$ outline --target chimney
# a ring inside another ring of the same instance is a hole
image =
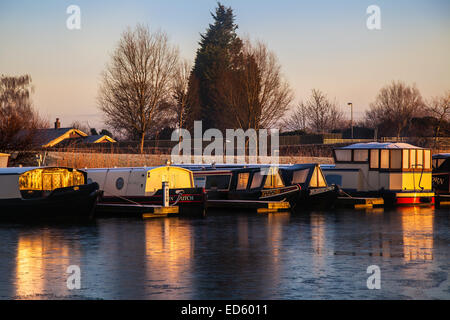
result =
[[[59,129],[60,127],[60,123],[59,118],[56,118],[56,120],[54,124],[55,128],[55,129]]]

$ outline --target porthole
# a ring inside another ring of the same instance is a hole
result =
[[[120,190],[123,188],[124,184],[124,179],[121,177],[119,177],[116,181],[116,187],[119,191]]]

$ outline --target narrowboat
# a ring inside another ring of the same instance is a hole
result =
[[[171,166],[162,166],[158,167],[115,168],[106,168],[84,169],[87,175],[88,181],[92,181],[98,183],[103,193],[102,197],[98,200],[100,204],[120,204],[162,205],[163,197],[162,183],[166,181],[169,185],[169,204],[179,206],[180,214],[192,214],[205,215],[205,208],[206,194],[204,188],[195,188],[193,175],[191,171],[183,168]],[[97,212],[102,215],[102,210],[98,208]]]
[[[282,165],[278,167],[272,167],[268,165],[232,165],[228,167],[224,165],[208,166],[210,165],[194,166],[190,166],[194,174],[194,180],[197,187],[205,188],[208,195],[208,199],[215,200],[243,200],[266,201],[289,201],[293,209],[297,210],[301,208],[329,208],[337,197],[337,191],[334,186],[329,187],[318,164],[301,164],[299,165]]]
[[[334,206],[336,200],[339,194],[339,188],[335,185],[328,185],[322,170],[318,164],[296,164],[298,165],[280,166],[280,171],[286,185],[299,185],[301,189],[293,207],[295,210],[310,209],[328,209]]]
[[[338,185],[344,192],[352,196],[361,197],[383,197],[385,206],[408,205],[433,205],[435,200],[432,185],[431,150],[418,147],[405,143],[384,143],[372,142],[370,143],[358,143],[343,147],[334,149],[333,154],[335,162],[335,166],[321,166],[328,183]]]
[[[433,188],[436,194],[443,195],[450,195],[450,153],[443,154],[437,154],[432,156],[432,165],[433,169],[432,173],[433,177]]]
[[[4,219],[13,220],[18,219],[37,220],[75,218],[91,218],[93,215],[93,210],[100,192],[96,183],[86,183],[86,175],[82,172],[74,169],[53,167],[17,167],[13,168],[0,168],[0,219]]]
[[[194,179],[197,187],[204,187],[208,195],[208,199],[215,200],[243,200],[266,201],[287,201],[291,202],[297,195],[300,189],[299,185],[286,186],[277,167],[254,167],[226,169],[215,169],[211,167],[205,170],[194,171]]]

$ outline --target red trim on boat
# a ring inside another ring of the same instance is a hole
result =
[[[435,202],[435,198],[433,197],[422,197],[418,196],[416,197],[397,197],[396,199],[396,203],[399,205],[409,205],[422,204],[426,204],[433,205]],[[431,198],[430,201],[422,201],[421,198]]]

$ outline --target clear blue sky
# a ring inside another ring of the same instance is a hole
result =
[[[285,0],[270,1],[258,0],[223,1],[234,9],[239,34],[263,41],[278,55],[285,76],[294,90],[297,101],[308,96],[312,88],[318,88],[337,100],[342,108],[348,111],[347,102],[353,101],[357,118],[361,116],[381,87],[393,80],[402,80],[408,83],[415,83],[425,97],[441,94],[450,89],[450,0],[369,0],[321,0],[315,1]],[[123,30],[128,26],[143,23],[154,29],[160,28],[168,33],[173,43],[178,45],[183,57],[193,60],[198,46],[199,34],[204,32],[212,20],[210,14],[216,6],[216,1],[208,0],[99,1],[90,0],[52,1],[0,0],[0,74],[16,75],[26,73],[31,74],[35,87],[34,102],[37,109],[51,121],[56,117],[61,117],[63,126],[77,119],[98,128],[102,126],[102,117],[96,106],[96,98],[100,75]],[[71,3],[81,7],[81,30],[68,30],[66,9]],[[378,5],[381,10],[381,30],[368,30],[366,8],[370,5]]]

